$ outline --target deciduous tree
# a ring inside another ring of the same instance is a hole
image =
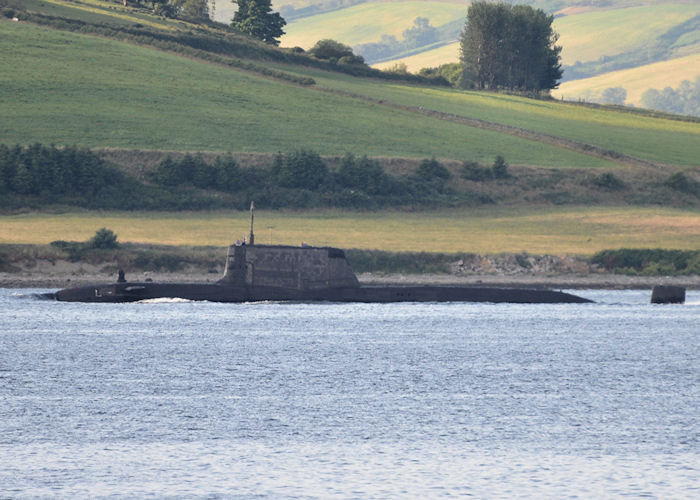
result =
[[[503,3],[490,3],[479,1],[473,3],[469,8],[464,29],[461,36],[461,61],[464,68],[465,76],[463,80],[480,89],[505,89],[529,91],[549,90],[557,87],[562,74],[560,59],[561,47],[556,45],[558,38],[552,27],[553,17],[540,10],[524,5],[511,5]]]

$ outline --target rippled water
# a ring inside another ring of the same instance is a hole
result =
[[[0,497],[198,496],[298,498],[474,497],[657,497],[696,498],[700,496],[700,363],[700,294],[690,291],[687,305],[648,305],[650,292],[575,292],[599,302],[577,305],[455,304],[219,304],[170,301],[130,304],[72,304],[33,300],[26,291],[0,290]]]

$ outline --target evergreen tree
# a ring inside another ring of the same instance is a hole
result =
[[[372,160],[364,156],[357,160],[353,154],[347,154],[342,160],[338,174],[338,181],[340,185],[346,188],[360,190],[371,195],[384,194],[388,193],[391,187],[391,181],[380,164],[376,160]]]
[[[215,171],[215,180],[216,188],[221,191],[232,192],[240,188],[242,175],[240,168],[234,158],[229,153],[225,158],[217,157],[214,167]]]
[[[301,188],[311,190],[316,190],[326,178],[328,174],[328,167],[318,154],[307,150],[301,150],[290,154],[277,156],[272,168],[273,174],[276,179],[277,184],[282,187],[293,188]]]
[[[241,32],[274,45],[279,45],[278,38],[285,34],[282,28],[287,24],[278,12],[272,12],[271,0],[231,0],[239,7],[234,15],[231,26],[235,29]]]
[[[501,179],[509,177],[507,170],[508,166],[502,155],[497,155],[492,166],[492,174],[494,178]]]
[[[17,167],[12,184],[15,191],[21,194],[33,194],[34,188],[33,178],[32,173],[25,163],[21,162]]]
[[[5,144],[0,144],[0,193],[6,192],[9,188],[9,181],[13,175],[11,173],[10,154],[10,150]]]

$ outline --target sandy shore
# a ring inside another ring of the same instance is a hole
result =
[[[700,289],[700,276],[656,277],[616,275],[603,273],[582,275],[570,273],[550,274],[482,274],[464,275],[442,274],[400,275],[381,275],[365,273],[357,275],[362,284],[394,284],[398,285],[425,284],[547,288],[554,289],[650,289],[656,285],[671,285],[682,286],[688,289]],[[116,280],[116,275],[83,265],[74,269],[42,269],[40,265],[37,269],[14,272],[0,272],[0,288],[43,288],[54,289],[98,283],[112,282]],[[147,272],[127,274],[127,280],[133,282],[155,281],[160,282],[213,283],[219,279],[221,275],[195,269],[184,272],[166,273]]]

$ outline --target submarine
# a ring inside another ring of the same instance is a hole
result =
[[[131,302],[159,298],[179,298],[197,301],[230,302],[286,301],[367,302],[385,303],[394,302],[484,302],[541,303],[585,303],[591,300],[559,291],[518,288],[501,288],[470,286],[434,286],[412,285],[401,286],[361,285],[347,261],[343,250],[330,247],[237,244],[229,247],[224,276],[216,283],[178,283],[128,282],[123,277],[114,283],[90,285],[63,289],[46,296],[61,301],[88,302]]]
[[[519,288],[496,288],[484,286],[361,285],[341,249],[328,247],[273,245],[255,245],[253,229],[254,207],[251,203],[251,227],[249,240],[235,243],[228,248],[223,277],[215,283],[178,283],[128,282],[121,270],[117,282],[68,288],[42,295],[44,298],[74,302],[132,302],[160,298],[178,298],[196,301],[229,302],[292,301],[361,302],[368,303],[413,302],[576,303],[593,302],[587,299],[559,291]]]

